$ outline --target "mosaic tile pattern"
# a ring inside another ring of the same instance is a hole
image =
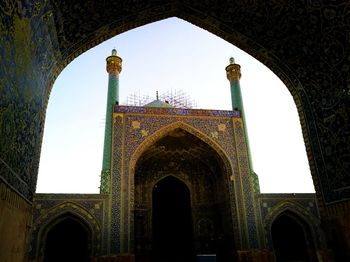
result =
[[[114,110],[117,117],[124,113],[125,142],[123,154],[124,158],[123,163],[124,167],[122,177],[125,178],[121,183],[122,191],[126,192],[125,188],[130,188],[131,192],[123,197],[122,201],[123,237],[126,250],[132,247],[127,247],[130,243],[129,239],[133,239],[129,230],[133,218],[130,214],[129,210],[133,210],[134,200],[134,181],[133,174],[135,171],[135,165],[138,158],[146,148],[175,128],[182,128],[198,137],[214,148],[218,152],[222,159],[226,159],[226,179],[229,186],[229,191],[231,202],[233,232],[235,232],[235,240],[237,247],[245,246],[242,242],[242,237],[245,238],[249,236],[240,235],[241,229],[243,225],[248,229],[245,211],[247,205],[249,209],[249,223],[254,223],[250,228],[250,237],[251,243],[246,245],[257,247],[260,245],[256,242],[252,242],[254,238],[257,242],[256,231],[255,211],[252,200],[253,195],[249,185],[247,190],[243,190],[251,180],[244,180],[244,173],[239,173],[240,168],[247,173],[247,177],[249,177],[248,165],[246,168],[239,167],[236,150],[246,150],[244,140],[240,140],[243,146],[236,149],[233,131],[232,117],[238,117],[236,112],[225,111],[191,110],[186,110],[185,116],[182,115],[183,109],[154,108],[148,109],[147,114],[140,114],[145,112],[143,108],[136,107],[116,106]],[[240,199],[239,192],[243,192],[244,199],[237,201],[237,198]],[[238,153],[247,160],[247,153]],[[121,143],[117,137],[114,145]],[[120,151],[115,151],[114,154],[120,153]],[[231,169],[234,173],[230,175]],[[190,111],[193,115],[188,115]]]
[[[110,237],[110,251],[112,254],[116,254],[120,252],[120,244],[121,232],[120,227],[122,226],[121,221],[121,202],[122,188],[121,184],[123,173],[122,165],[123,153],[122,154],[123,146],[123,117],[119,115],[114,118],[113,143],[113,150],[112,173],[112,199],[111,214]]]
[[[238,160],[240,168],[242,183],[243,196],[244,202],[245,213],[247,224],[248,235],[249,241],[249,248],[255,249],[260,247],[258,235],[256,211],[256,206],[254,202],[254,193],[252,189],[253,183],[251,176],[251,172],[249,168],[249,164],[247,146],[245,142],[245,137],[243,128],[241,120],[234,120],[234,129],[236,141],[236,145],[238,154]]]
[[[128,106],[114,106],[114,113],[130,113],[147,115],[149,114],[156,115],[160,114],[164,115],[168,115],[191,116],[202,116],[209,117],[207,116],[228,117],[240,117],[240,113],[238,111],[214,110],[196,109],[174,108],[152,108],[148,107]]]
[[[36,0],[18,1],[5,0],[1,2],[0,13],[0,58],[1,62],[0,81],[1,98],[0,103],[0,174],[1,178],[27,200],[31,201],[35,191],[45,115],[46,103],[49,92],[49,84],[53,74],[52,70],[60,56],[54,50],[58,47],[57,38],[54,27],[51,5],[50,3]]]
[[[100,193],[103,194],[108,194],[110,191],[111,175],[111,171],[109,170],[105,170],[101,171],[100,188]]]

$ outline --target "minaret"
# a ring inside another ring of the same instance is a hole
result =
[[[232,56],[229,61],[230,61],[230,64],[226,67],[226,71],[227,77],[230,82],[231,90],[231,95],[232,109],[234,110],[238,110],[242,113],[242,118],[244,118],[244,114],[242,97],[241,93],[240,84],[241,71],[240,70],[240,65],[236,64],[234,59]]]
[[[231,63],[225,68],[226,70],[227,79],[230,81],[231,93],[232,109],[240,111],[242,119],[245,138],[246,139],[247,149],[249,161],[250,170],[251,174],[255,174],[253,170],[252,158],[251,156],[248,136],[246,124],[245,119],[244,109],[241,91],[240,85],[241,71],[241,67],[240,65],[235,63],[235,61],[233,57],[231,57],[229,61]]]
[[[117,51],[113,48],[111,56],[106,58],[107,66],[106,64],[106,69],[109,75],[108,88],[107,102],[105,122],[105,134],[104,141],[103,160],[101,176],[101,182],[100,189],[101,193],[108,193],[110,172],[111,172],[111,167],[112,129],[112,125],[113,107],[115,104],[119,105],[119,75],[122,69],[122,59],[117,55]]]

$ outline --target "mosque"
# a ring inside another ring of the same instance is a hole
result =
[[[240,86],[241,68],[232,57],[225,71],[231,88],[232,111],[177,108],[165,101],[157,99],[143,106],[124,106],[119,104],[119,78],[122,68],[122,60],[113,49],[111,56],[107,57],[107,70],[109,77],[103,161],[101,176],[100,194],[36,194],[34,198],[29,261],[141,261],[274,261],[328,261],[324,234],[320,227],[320,217],[315,194],[260,194],[258,176],[253,172],[245,121],[244,110]]]

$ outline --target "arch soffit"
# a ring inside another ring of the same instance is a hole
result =
[[[179,128],[193,135],[198,138],[204,143],[205,143],[209,146],[219,155],[222,160],[224,164],[225,171],[232,174],[232,166],[228,156],[225,151],[221,147],[221,146],[201,131],[190,125],[180,121],[173,123],[163,127],[145,139],[135,150],[130,158],[129,173],[132,174],[134,173],[136,164],[138,160],[147,149],[160,139],[166,136],[174,130]]]

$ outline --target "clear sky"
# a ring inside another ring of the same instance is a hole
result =
[[[231,110],[230,84],[226,78],[225,68],[229,63],[229,59],[232,55],[241,67],[241,86],[254,169],[259,176],[262,193],[293,192],[314,192],[314,190],[297,112],[292,96],[282,82],[265,66],[255,59],[231,44],[204,30],[177,18],[171,18],[134,29],[119,35],[89,50],[70,63],[57,78],[52,90],[47,110],[37,188],[37,192],[61,193],[98,193],[101,172],[108,79],[105,58],[110,55],[113,48],[117,49],[119,55],[124,61],[119,83],[121,104],[126,101],[126,97],[133,93],[155,97],[156,91],[162,93],[171,90],[184,90],[197,104],[197,108]]]

